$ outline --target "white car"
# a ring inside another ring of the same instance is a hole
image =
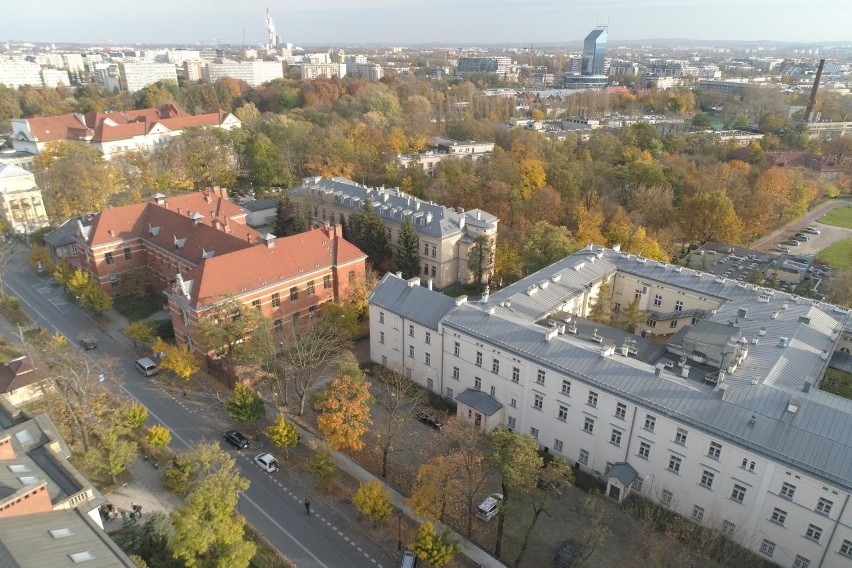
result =
[[[484,500],[478,507],[476,513],[477,518],[487,522],[496,515],[498,514],[500,505],[503,499],[503,494],[495,493]]]
[[[819,230],[813,227],[808,227],[804,229],[801,232],[808,233],[815,235],[820,235],[821,233]]]
[[[271,454],[267,453],[263,453],[256,456],[254,459],[255,464],[259,466],[264,472],[270,473],[278,471],[280,468],[279,464],[275,458]]]

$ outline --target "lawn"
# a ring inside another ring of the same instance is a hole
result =
[[[132,321],[136,321],[144,319],[162,309],[167,300],[161,293],[153,292],[146,295],[143,299],[131,294],[114,298],[114,309]]]
[[[820,389],[852,400],[852,374],[839,370],[830,368],[826,370],[824,379],[820,384]]]
[[[817,253],[816,257],[818,261],[822,261],[832,267],[841,269],[852,267],[852,237],[835,243]]]
[[[837,208],[823,216],[818,221],[822,223],[852,229],[852,207],[848,206]]]

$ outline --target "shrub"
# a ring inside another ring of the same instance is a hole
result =
[[[362,513],[371,518],[374,522],[378,522],[388,517],[393,512],[393,507],[390,502],[390,493],[379,480],[374,480],[369,482],[361,482],[353,498],[353,503],[358,509]]]

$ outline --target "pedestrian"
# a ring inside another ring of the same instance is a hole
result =
[[[310,501],[306,499],[304,503],[305,511],[306,509],[306,514],[309,515],[311,514],[311,506]]]

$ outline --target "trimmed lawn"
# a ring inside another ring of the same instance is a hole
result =
[[[817,220],[821,223],[852,229],[852,206],[847,206],[843,207],[840,207],[828,213],[819,219]]]
[[[843,397],[848,399],[852,399],[852,374],[836,369],[830,368],[826,370],[825,376],[820,384],[820,389]]]
[[[144,319],[162,309],[167,300],[161,293],[150,293],[146,297],[142,298],[132,295],[121,296],[114,298],[114,309],[132,321],[136,321]]]
[[[820,251],[816,256],[817,260],[822,261],[834,268],[842,269],[852,267],[852,237],[838,242]]]

